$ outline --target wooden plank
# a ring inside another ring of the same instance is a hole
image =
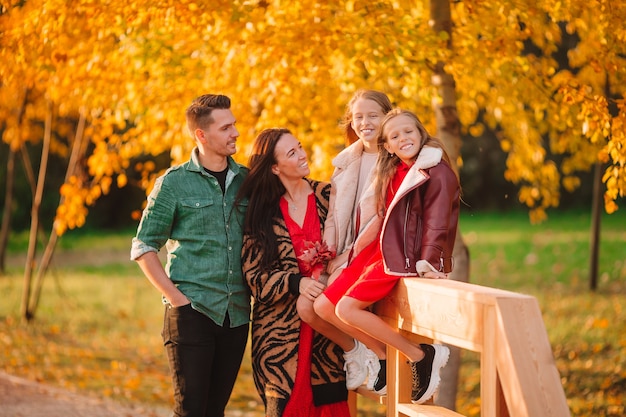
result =
[[[370,399],[382,405],[384,405],[387,403],[387,399],[386,395],[380,395],[368,389],[367,388],[365,384],[355,390],[357,394]]]
[[[498,417],[498,411],[496,408],[496,398],[497,394],[496,390],[497,382],[497,364],[495,355],[496,343],[496,327],[497,315],[495,306],[490,306],[486,308],[484,316],[484,321],[481,325],[484,329],[484,345],[481,353],[480,368],[481,378],[480,382],[481,402],[481,417]]]
[[[570,416],[570,412],[556,366],[539,307],[536,299],[531,297],[524,299],[498,299],[498,337],[496,352],[498,371],[509,412],[512,417],[533,417],[537,416],[556,417]]]
[[[395,290],[387,297],[376,304],[376,313],[389,323],[402,329],[463,348],[474,351],[482,350],[483,331],[482,326],[475,326],[474,323],[482,323],[484,304],[459,295],[463,293],[462,288],[440,287],[434,286],[432,282],[447,282],[447,280],[405,279],[399,282]]]
[[[348,391],[348,399],[347,399],[350,417],[357,417],[358,415],[357,396],[357,392],[355,391]]]
[[[454,411],[447,409],[443,407],[431,405],[420,405],[409,403],[402,403],[398,405],[398,411],[403,415],[414,417],[462,417],[464,416]]]
[[[376,313],[390,325],[412,340],[433,339],[466,349],[481,353],[481,417],[488,417],[566,417],[570,415],[536,298],[527,295],[455,281],[411,278],[401,280],[394,291],[388,297],[376,304]],[[430,405],[415,405],[410,403],[410,373],[403,354],[388,347],[388,375],[387,416],[460,416],[455,412]]]
[[[493,304],[495,299],[500,298],[526,298],[530,296],[528,295],[505,290],[452,280],[443,280],[420,278],[407,278],[400,281],[406,286],[420,292],[438,293],[444,295],[452,296],[460,299],[469,300],[476,303],[487,304]]]
[[[399,394],[400,369],[399,371],[400,363],[400,355],[402,355],[399,351],[391,346],[387,345],[387,410],[386,417],[398,417],[397,405],[399,401]]]

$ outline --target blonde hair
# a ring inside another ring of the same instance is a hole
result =
[[[374,101],[380,106],[383,114],[387,114],[394,107],[386,94],[380,91],[363,89],[359,89],[354,94],[346,106],[345,112],[342,119],[341,124],[348,144],[352,144],[360,139],[352,127],[352,122],[353,114],[352,109],[357,100],[362,99]]]
[[[441,149],[443,153],[442,159],[450,165],[450,160],[443,145],[440,140],[430,135],[417,116],[411,111],[399,108],[395,108],[386,114],[380,125],[379,135],[377,141],[378,153],[378,157],[375,169],[375,174],[374,185],[377,198],[377,209],[383,212],[386,204],[386,190],[397,169],[400,159],[397,155],[389,153],[384,146],[388,141],[386,129],[389,121],[399,116],[405,116],[413,120],[421,138],[418,151],[414,157],[414,161],[425,144],[426,145]]]

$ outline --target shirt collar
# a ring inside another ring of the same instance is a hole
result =
[[[191,171],[202,172],[205,170],[199,161],[199,151],[198,147],[194,147],[191,153],[191,157],[187,169]],[[240,172],[240,166],[235,162],[233,158],[229,156],[227,159],[228,169],[236,175]]]

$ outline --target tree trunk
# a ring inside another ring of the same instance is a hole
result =
[[[25,173],[29,183],[31,190],[32,197],[34,200],[36,193],[36,183],[34,171],[30,159],[29,154],[24,142],[22,142],[20,146],[20,152],[22,156],[22,161]]]
[[[2,223],[0,230],[0,275],[5,274],[6,251],[8,243],[8,238],[11,231],[11,225],[13,198],[15,173],[15,152],[13,144],[9,144],[9,153],[7,163],[7,172],[5,196],[5,202],[3,210]],[[21,126],[28,95],[28,90],[26,90],[17,116],[17,125]]]
[[[13,199],[13,191],[15,167],[15,153],[11,146],[9,153],[7,163],[7,172],[5,196],[5,202],[3,210],[2,222],[0,230],[0,275],[4,275],[6,272],[5,264],[6,256],[6,251],[8,243],[8,237],[10,233]]]
[[[51,104],[49,101],[46,113],[45,127],[42,151],[38,177],[36,188],[31,210],[31,223],[28,247],[25,265],[23,295],[22,293],[21,316],[24,321],[30,321],[32,315],[29,306],[31,291],[32,272],[34,268],[35,264],[37,241],[37,233],[39,229],[39,210],[43,194],[51,139],[52,109]]]
[[[601,219],[601,213],[603,201],[602,162],[596,162],[594,169],[591,220],[590,264],[589,265],[589,287],[592,292],[597,290],[598,267],[599,259],[600,241]],[[611,103],[611,96],[610,79],[607,71],[605,75],[604,93],[608,103]],[[609,112],[612,116],[611,120],[616,117],[618,113],[617,108],[609,105]],[[606,139],[611,142],[611,135]]]
[[[20,146],[20,153],[22,156],[22,161],[25,173],[29,183],[31,191],[32,199],[35,199],[37,183],[36,184],[35,176],[32,164],[30,159],[28,149],[23,141]],[[39,238],[43,241],[45,238],[45,232],[41,224],[39,224],[38,229]]]
[[[445,72],[443,62],[437,62],[434,67],[432,79],[433,85],[437,87],[439,95],[433,102],[433,108],[436,118],[437,131],[436,136],[442,140],[456,172],[458,173],[457,161],[460,156],[461,143],[460,124],[457,113],[455,83],[453,77]],[[450,346],[451,353],[448,364],[442,371],[442,379],[438,394],[435,399],[436,404],[452,410],[456,410],[456,400],[458,385],[458,378],[461,361],[459,348]],[[450,279],[469,283],[469,251],[459,230],[457,233],[453,255],[454,259],[454,269],[450,275]],[[430,6],[431,27],[437,32],[444,31],[451,35],[451,15],[449,1],[442,1],[432,0]],[[452,48],[451,39],[447,47]]]
[[[39,302],[44,277],[52,260],[57,241],[59,237],[55,227],[53,226],[37,272],[33,295],[29,304],[29,310],[31,315],[31,319],[34,318]],[[81,111],[77,128],[72,147],[72,151],[66,172],[65,179],[66,184],[72,176],[77,172],[78,163],[85,153],[86,148],[83,144],[85,121],[84,111]],[[63,203],[65,197],[61,196],[59,206]]]
[[[602,164],[597,162],[594,167],[593,192],[592,205],[591,228],[590,259],[589,271],[590,275],[589,287],[591,291],[596,291],[597,287],[598,263],[599,255],[601,220],[602,192],[602,182],[601,178]]]

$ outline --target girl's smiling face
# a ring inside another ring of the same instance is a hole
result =
[[[359,138],[363,141],[365,146],[374,150],[376,150],[377,133],[384,115],[383,110],[379,104],[375,101],[370,99],[360,98],[353,103],[352,110],[352,119],[351,124],[353,129]]]
[[[422,136],[413,119],[406,115],[401,114],[388,120],[383,132],[385,140],[384,147],[391,154],[395,154],[404,162],[408,165],[412,165],[421,148]]]

